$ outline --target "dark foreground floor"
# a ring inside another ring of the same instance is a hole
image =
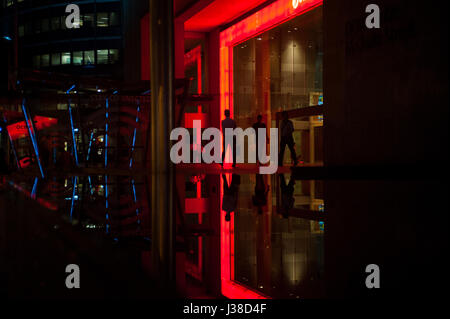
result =
[[[63,221],[59,215],[43,208],[20,193],[2,189],[0,193],[0,295],[1,299],[30,298],[148,298],[164,297],[164,292],[158,289],[157,295],[153,284],[149,280],[141,264],[142,253],[141,249],[134,249],[129,246],[125,248],[122,243],[116,242],[93,233],[86,233],[80,234],[72,225]],[[67,264],[77,264],[80,268],[80,289],[67,289],[65,285],[66,274],[65,269]]]

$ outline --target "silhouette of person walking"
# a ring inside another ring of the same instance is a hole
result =
[[[230,213],[235,211],[237,206],[238,194],[240,182],[240,176],[236,174],[232,174],[232,178],[229,186],[224,174],[222,174],[223,182],[223,189],[222,210],[226,211],[225,219],[227,222],[230,221],[231,216]]]
[[[234,130],[236,127],[236,122],[232,119],[230,117],[230,110],[225,110],[225,117],[226,117],[222,122],[223,146],[222,158],[222,162],[221,164],[223,167],[226,152],[229,145],[232,152],[233,160],[233,165],[231,166],[235,167],[236,165],[236,138],[234,135],[232,141],[227,141],[225,135],[226,131],[226,127]]]
[[[279,158],[279,166],[283,166],[284,153],[286,146],[288,146],[291,154],[291,158],[295,167],[298,162],[294,146],[295,144],[293,136],[294,128],[292,121],[288,119],[288,115],[285,110],[282,114],[283,120],[282,120],[280,129],[281,129],[280,149]]]
[[[262,115],[258,115],[257,118],[257,122],[252,125],[254,126],[252,126],[255,131],[256,139],[256,158],[259,162],[258,147],[258,130],[259,128],[263,128],[266,129],[266,124],[262,122]],[[268,139],[266,134],[266,144]]]

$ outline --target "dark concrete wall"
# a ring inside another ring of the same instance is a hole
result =
[[[377,180],[357,181],[326,181],[325,186],[325,205],[329,217],[326,229],[326,261],[328,292],[330,297],[419,296],[436,292],[432,287],[442,284],[445,277],[445,269],[441,268],[445,252],[443,242],[448,237],[443,227],[447,221],[448,184],[443,169],[448,163],[448,24],[445,11],[438,2],[387,0],[362,1],[358,0],[324,0],[324,41],[325,165],[333,166],[348,165],[398,165],[412,168],[408,178],[384,177]],[[376,291],[365,288],[365,265],[377,263],[381,269],[381,289]],[[379,5],[381,12],[381,29],[367,29],[365,25],[365,6],[371,3]]]

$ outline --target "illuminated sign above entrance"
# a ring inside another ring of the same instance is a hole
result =
[[[15,140],[20,138],[24,138],[28,136],[28,129],[25,121],[24,121],[13,124],[9,125],[8,124],[7,129],[8,131],[12,140]],[[48,117],[36,116],[35,116],[33,120],[36,130],[39,130],[47,128],[57,124],[57,119]]]
[[[294,9],[297,9],[298,5],[304,1],[302,0],[292,0],[292,5]]]

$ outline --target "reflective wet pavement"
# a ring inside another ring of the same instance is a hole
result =
[[[324,296],[324,233],[326,229],[322,181],[295,180],[291,174],[266,175],[252,174],[233,174],[228,171],[220,171],[215,174],[176,174],[177,189],[174,203],[183,214],[177,215],[176,287],[167,286],[165,292],[152,269],[152,234],[151,193],[148,176],[88,175],[49,177],[45,180],[31,176],[13,176],[6,181],[1,193],[2,244],[1,280],[7,288],[0,293],[10,296],[44,297],[130,297],[149,298],[169,296],[184,296],[194,298],[226,297],[233,298],[318,298]],[[84,287],[75,293],[64,288],[65,266],[70,263],[79,264]]]

